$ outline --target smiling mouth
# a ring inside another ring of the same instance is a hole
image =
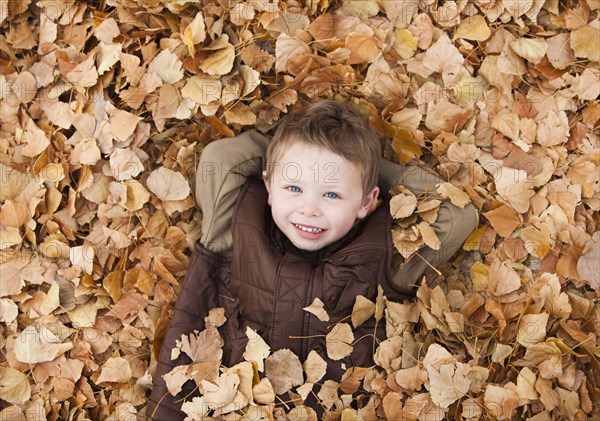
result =
[[[294,226],[299,229],[305,232],[312,233],[319,233],[325,230],[323,229],[314,227],[310,227],[298,224],[293,223]]]

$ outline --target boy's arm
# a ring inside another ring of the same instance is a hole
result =
[[[201,243],[208,249],[217,253],[232,251],[233,243],[231,228],[231,222],[234,208],[241,188],[249,176],[260,176],[262,172],[263,160],[270,139],[257,131],[249,131],[232,138],[228,138],[215,141],[206,146],[202,151],[195,179],[195,194],[196,200],[203,213]]]
[[[471,203],[461,209],[448,201],[442,201],[439,211],[437,220],[431,224],[441,243],[438,251],[427,247],[418,251],[420,256],[414,256],[407,262],[393,270],[393,282],[400,292],[414,296],[414,286],[420,283],[422,275],[433,267],[437,268],[449,259],[453,254],[457,252],[473,230],[477,227],[478,219],[475,208]],[[436,192],[436,184],[444,181],[440,178],[416,166],[403,166],[384,159],[380,163],[379,180],[379,187],[385,196],[392,187],[400,184],[404,185],[417,196],[426,192],[435,196],[439,196]]]

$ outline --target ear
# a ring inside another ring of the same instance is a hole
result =
[[[271,183],[267,175],[266,171],[263,171],[262,173],[263,181],[268,192],[268,204],[271,205]]]
[[[379,187],[375,186],[369,193],[365,195],[361,202],[361,206],[357,215],[357,219],[364,219],[369,213],[372,207],[376,203],[379,192]]]

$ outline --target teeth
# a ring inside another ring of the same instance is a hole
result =
[[[323,229],[315,228],[311,228],[305,227],[297,224],[293,224],[297,227],[302,230],[306,232],[317,233],[321,232],[322,230]]]

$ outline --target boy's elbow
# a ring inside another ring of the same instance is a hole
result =
[[[448,208],[453,227],[452,228],[454,239],[455,241],[464,242],[475,229],[477,228],[479,219],[477,210],[473,204],[469,203],[462,209],[452,204],[449,204]]]

